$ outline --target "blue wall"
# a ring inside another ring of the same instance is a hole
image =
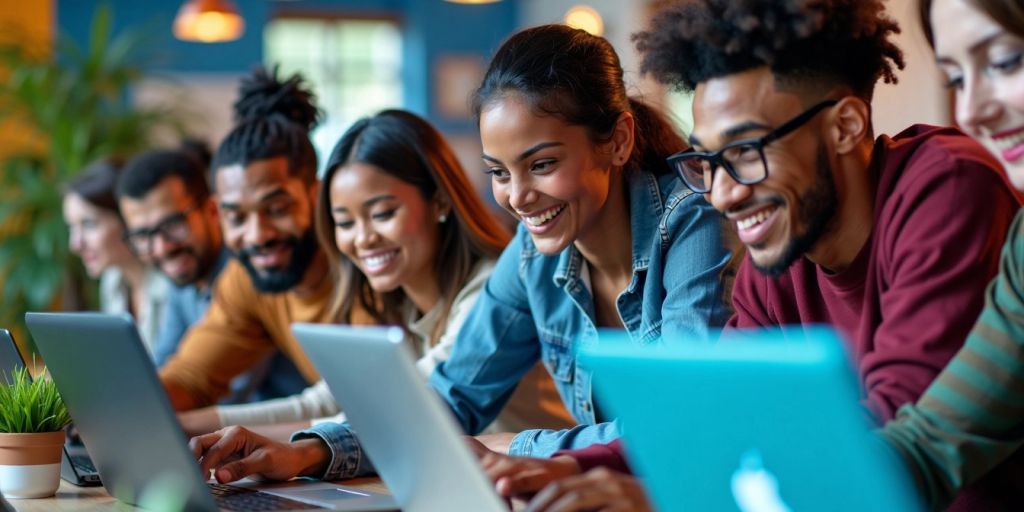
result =
[[[243,38],[233,42],[208,44],[178,41],[171,33],[171,26],[181,2],[177,0],[142,1],[134,0],[108,0],[113,9],[115,33],[130,26],[144,29],[153,46],[153,68],[177,72],[244,73],[263,60],[262,35],[264,25],[276,14],[282,12],[333,15],[389,15],[400,19],[404,37],[404,92],[406,107],[431,119],[444,131],[453,133],[474,131],[473,122],[445,120],[436,111],[433,101],[433,65],[439,57],[448,54],[477,54],[485,62],[499,45],[517,26],[518,11],[514,0],[482,5],[464,5],[435,0],[303,0],[286,2],[266,0],[234,0],[247,23]],[[99,2],[75,0],[57,0],[58,29],[83,45],[87,41],[93,13]]]

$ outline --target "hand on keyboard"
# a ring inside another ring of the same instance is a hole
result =
[[[200,463],[202,474],[208,476],[213,469],[215,479],[222,484],[248,477],[273,480],[287,480],[297,476],[321,476],[332,457],[326,444],[318,439],[306,439],[291,443],[281,443],[256,434],[242,427],[232,426],[204,435],[193,437],[188,444],[192,452]]]

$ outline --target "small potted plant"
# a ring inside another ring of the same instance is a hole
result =
[[[53,496],[59,486],[62,449],[65,438],[64,428],[70,423],[70,417],[54,383],[48,378],[32,379],[24,367],[15,370],[9,379],[0,379],[0,492],[7,498],[38,498]]]

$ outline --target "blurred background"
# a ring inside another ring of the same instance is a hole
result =
[[[0,285],[0,326],[19,330],[26,310],[95,308],[95,284],[86,279],[77,258],[69,257],[61,207],[61,185],[95,158],[162,146],[176,146],[183,135],[198,137],[215,147],[231,126],[230,112],[239,79],[255,65],[279,66],[282,73],[301,72],[313,86],[326,119],[312,135],[322,162],[339,136],[354,120],[385,108],[404,108],[425,116],[449,138],[484,198],[491,196],[480,159],[479,139],[467,99],[482,77],[488,59],[504,38],[518,29],[545,23],[567,23],[607,37],[619,52],[631,93],[670,111],[685,134],[690,126],[688,97],[659,86],[642,75],[629,35],[643,28],[661,0],[506,0],[487,2],[427,0],[114,0],[99,2],[84,0],[0,1]],[[874,106],[876,133],[895,133],[913,122],[948,124],[950,107],[913,11],[913,0],[889,0],[890,12],[904,28],[900,41],[909,62],[896,86],[880,85]]]

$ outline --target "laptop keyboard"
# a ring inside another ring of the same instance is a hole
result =
[[[213,483],[207,483],[218,507],[228,510],[239,511],[261,511],[322,509],[323,507],[261,492],[252,489]]]
[[[85,455],[73,455],[69,457],[72,464],[76,468],[83,473],[96,473],[96,470],[92,463],[91,459]]]

